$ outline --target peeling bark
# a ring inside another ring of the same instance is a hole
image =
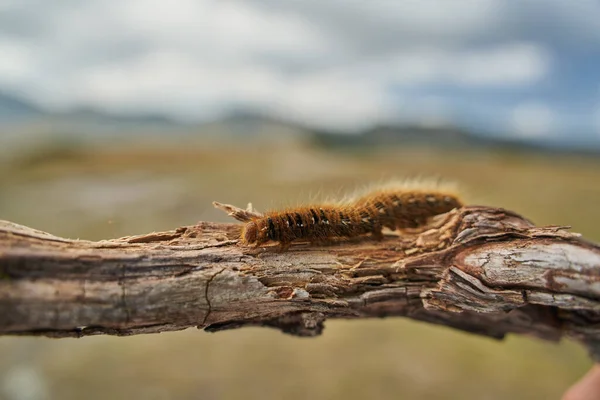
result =
[[[294,335],[313,336],[322,333],[325,319],[403,316],[500,339],[508,333],[520,333],[555,341],[564,336],[573,337],[587,346],[596,362],[600,360],[600,246],[585,241],[564,227],[536,227],[529,221],[507,210],[482,207],[466,207],[437,217],[422,228],[387,234],[382,242],[367,238],[336,241],[318,246],[295,242],[286,253],[278,251],[276,247],[248,248],[238,245],[239,224],[221,224],[204,222],[170,231],[96,242],[66,239],[0,220],[0,334],[78,337],[97,334],[128,335],[178,330],[194,326],[211,332],[251,325],[274,327]],[[232,208],[228,211],[243,219],[245,213],[256,213],[249,207],[246,211]]]

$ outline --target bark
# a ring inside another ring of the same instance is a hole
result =
[[[169,231],[95,242],[66,239],[0,220],[0,334],[76,337],[99,334],[127,335],[178,330],[195,326],[211,332],[253,325],[274,327],[291,334],[309,336],[319,335],[327,318],[362,318],[402,316],[501,339],[508,333],[526,334],[555,341],[567,335],[582,342],[596,361],[600,361],[600,246],[585,241],[564,227],[537,227],[519,215],[503,209],[480,207],[467,207],[436,217],[428,226],[399,233],[388,233],[382,242],[366,238],[336,241],[318,246],[296,242],[284,253],[276,247],[248,248],[238,244],[240,225],[203,222]],[[243,220],[245,211],[232,207]]]

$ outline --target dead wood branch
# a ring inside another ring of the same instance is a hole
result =
[[[285,254],[271,248],[251,249],[238,246],[239,224],[200,223],[170,231],[96,242],[64,239],[8,222],[0,222],[0,334],[76,337],[97,334],[129,335],[183,329],[194,326],[214,331],[250,325],[271,326],[292,334],[308,336],[320,334],[326,318],[356,318],[402,316],[498,338],[512,332],[553,340],[568,336],[578,339],[588,347],[595,360],[600,361],[600,247],[585,241],[561,227],[537,227],[522,217],[506,210],[482,207],[466,207],[438,217],[423,229],[388,235],[380,242],[366,238],[315,247],[296,242]]]

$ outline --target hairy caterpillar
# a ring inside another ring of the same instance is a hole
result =
[[[370,234],[377,239],[382,239],[382,229],[386,227],[392,230],[416,227],[425,223],[429,217],[447,212],[463,204],[457,195],[449,191],[422,188],[396,188],[390,187],[373,191],[357,198],[338,204],[315,205],[268,212],[263,215],[253,217],[243,227],[240,239],[243,244],[259,246],[270,241],[279,242],[283,249],[287,248],[292,241],[300,239],[315,243],[334,238],[350,238]]]

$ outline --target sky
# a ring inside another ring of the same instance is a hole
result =
[[[407,0],[403,1],[307,0],[178,0],[173,2],[144,0],[0,0],[0,91],[15,94],[51,110],[60,111],[83,107],[101,108],[113,112],[156,112],[188,121],[211,120],[241,110],[264,113],[318,127],[343,131],[359,130],[376,123],[404,122],[435,126],[454,124],[529,138],[583,136],[600,137],[600,2],[588,0]]]

